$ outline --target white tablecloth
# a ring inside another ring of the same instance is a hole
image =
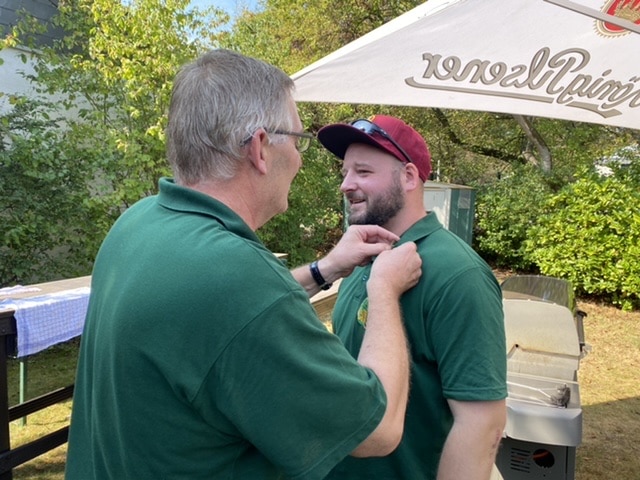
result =
[[[80,336],[82,332],[86,315],[90,290],[89,286],[27,298],[0,300],[0,310],[14,310],[17,330],[17,356],[22,357],[34,354],[51,346],[71,339]]]

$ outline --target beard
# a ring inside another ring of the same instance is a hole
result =
[[[363,211],[359,213],[350,213],[348,219],[349,225],[377,225],[382,226],[386,224],[404,207],[405,201],[403,189],[399,179],[399,175],[394,174],[391,185],[384,191],[374,196],[370,196],[365,199],[367,203],[367,208]],[[355,198],[353,195],[347,198]]]

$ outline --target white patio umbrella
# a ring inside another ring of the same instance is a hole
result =
[[[294,74],[297,101],[376,104],[449,108],[537,116],[640,129],[640,0],[430,0]]]

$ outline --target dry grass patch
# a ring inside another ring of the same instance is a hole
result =
[[[10,428],[12,447],[18,446],[45,435],[69,424],[69,420],[71,409],[71,400],[61,404],[50,407],[28,417],[28,422],[26,426],[20,425],[18,421],[12,422]],[[63,444],[41,456],[14,469],[13,474],[14,480],[63,480],[66,457],[67,445]]]
[[[593,350],[582,360],[579,375],[583,413],[583,442],[577,451],[577,480],[600,480],[604,479],[627,480],[637,480],[640,470],[640,450],[638,443],[640,436],[640,361],[640,312],[623,312],[614,308],[580,300],[577,305],[588,314],[585,320],[585,337]]]

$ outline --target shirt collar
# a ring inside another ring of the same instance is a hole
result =
[[[248,239],[262,243],[257,236],[238,214],[221,202],[208,195],[187,187],[176,184],[174,180],[170,178],[163,177],[159,181],[158,203],[168,209],[179,212],[202,215],[210,217],[216,220],[220,223],[228,230]]]
[[[398,245],[411,241],[416,242],[432,234],[437,230],[444,228],[436,216],[435,212],[431,212],[426,216],[422,218],[414,224],[406,231],[401,236]]]

